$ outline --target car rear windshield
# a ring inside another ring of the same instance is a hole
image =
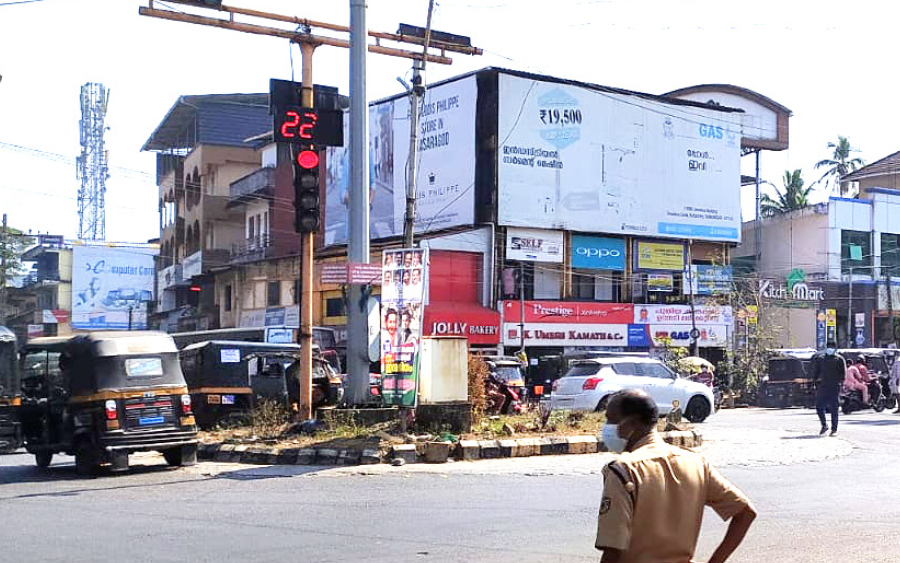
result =
[[[573,364],[565,375],[564,377],[591,376],[596,374],[605,367],[608,367],[607,364],[602,364],[590,362],[582,363]]]

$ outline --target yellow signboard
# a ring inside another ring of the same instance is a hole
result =
[[[755,305],[748,305],[746,309],[747,309],[747,320],[748,324],[756,325],[758,322],[758,307]]]
[[[636,243],[636,268],[639,270],[654,270],[683,271],[685,266],[685,245],[677,243],[665,243],[640,241]]]
[[[826,309],[826,327],[836,327],[836,309]]]

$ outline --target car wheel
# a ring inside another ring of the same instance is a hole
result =
[[[703,397],[696,396],[690,399],[685,411],[685,416],[691,423],[699,423],[704,421],[711,413],[711,406],[708,400]]]
[[[597,407],[595,408],[595,412],[602,412],[606,411],[609,395],[602,397],[598,403]]]
[[[49,467],[52,461],[53,456],[53,452],[40,452],[35,454],[35,462],[38,467],[45,468]]]

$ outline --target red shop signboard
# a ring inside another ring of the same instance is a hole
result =
[[[525,323],[593,324],[629,324],[634,322],[634,304],[585,302],[545,301],[524,301]],[[502,305],[505,323],[512,323],[521,322],[521,315],[522,303],[518,301],[503,301]]]
[[[496,345],[500,343],[500,317],[498,312],[475,304],[459,303],[431,303],[425,307],[423,334],[427,336],[463,336],[467,338],[469,345]]]

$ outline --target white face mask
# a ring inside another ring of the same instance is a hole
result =
[[[836,351],[835,348],[826,348],[825,351],[826,355],[830,355],[828,356],[834,355]]]
[[[604,444],[609,451],[616,453],[623,453],[627,447],[627,439],[621,438],[618,433],[618,425],[606,423],[603,427],[601,437]]]

